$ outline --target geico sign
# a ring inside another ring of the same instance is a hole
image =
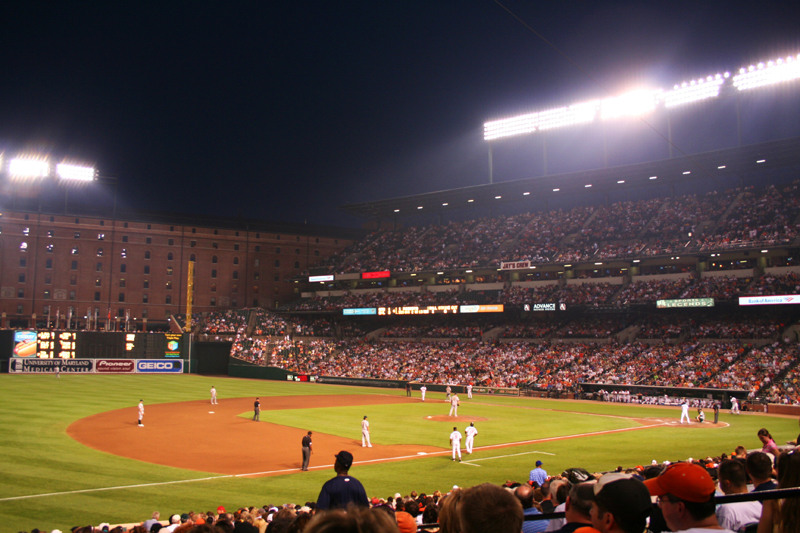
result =
[[[170,362],[141,362],[137,364],[139,369],[156,370],[170,370],[174,368],[174,363]]]

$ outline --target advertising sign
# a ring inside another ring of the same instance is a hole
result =
[[[14,331],[14,347],[12,353],[13,357],[35,357],[37,349],[36,331]]]
[[[92,373],[94,370],[94,360],[86,359],[51,359],[29,358],[15,358],[9,360],[9,373],[55,373],[57,368],[60,373]]]
[[[739,297],[739,306],[760,305],[777,305],[796,304],[800,304],[800,295],[774,295],[770,296],[755,296]]]
[[[347,316],[348,315],[374,315],[378,312],[376,308],[352,308],[348,309],[343,309],[343,315]]]
[[[713,298],[691,298],[689,299],[679,299],[657,300],[657,308],[677,308],[700,307],[714,307],[715,303]]]
[[[183,373],[183,360],[166,360],[161,359],[153,360],[146,360],[138,360],[136,366],[136,371],[140,373]]]
[[[514,262],[501,262],[501,270],[529,269],[531,265],[530,261],[518,261]]]
[[[131,359],[100,359],[95,361],[95,371],[98,373],[135,373],[135,361]]]
[[[168,333],[165,334],[166,344],[166,349],[163,355],[168,358],[180,358],[181,352],[181,346],[183,339],[183,334],[176,334]]]

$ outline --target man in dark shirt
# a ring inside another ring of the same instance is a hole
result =
[[[369,507],[369,502],[364,487],[358,480],[347,474],[353,462],[353,456],[350,452],[341,451],[336,456],[336,461],[334,466],[337,476],[326,482],[323,486],[317,500],[316,508],[322,510],[346,508],[349,503],[363,507]]]
[[[310,459],[310,455],[313,453],[312,442],[311,438],[312,432],[308,431],[307,435],[302,438],[302,471],[308,471],[308,467]]]
[[[260,421],[260,403],[259,398],[256,398],[254,404],[254,412],[253,421]]]

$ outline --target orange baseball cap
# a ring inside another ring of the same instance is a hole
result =
[[[715,492],[715,483],[705,468],[699,465],[690,463],[674,463],[666,468],[659,476],[645,481],[646,485],[652,496],[661,496],[665,494],[670,494],[683,500],[699,503],[708,502]]]

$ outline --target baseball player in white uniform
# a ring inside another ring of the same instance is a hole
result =
[[[452,391],[450,386],[448,385],[446,388],[446,401],[451,401],[451,393]]]
[[[740,414],[739,406],[738,401],[735,397],[731,397],[731,413],[734,414]]]
[[[472,399],[472,384],[468,384],[466,388],[467,389],[468,399]]]
[[[685,399],[682,404],[681,407],[681,416],[680,423],[683,424],[685,419],[687,424],[690,424],[689,411],[689,404],[688,400]]]
[[[451,406],[449,414],[449,416],[458,416],[457,414],[458,406],[460,402],[458,397],[455,393],[450,400]]]
[[[466,439],[465,444],[467,453],[472,455],[474,442],[474,437],[478,434],[478,430],[474,427],[474,423],[472,421],[469,426],[465,430]]]
[[[455,426],[450,436],[450,442],[452,449],[453,461],[457,460],[456,459],[456,455],[458,456],[458,460],[461,461],[462,457],[461,454],[460,443],[462,436]]]
[[[211,395],[211,404],[216,406],[217,402],[217,392],[214,386],[212,386],[210,391]]]
[[[365,415],[361,423],[362,427],[362,447],[372,447],[370,440],[370,436],[369,423],[367,420],[367,416]]]
[[[421,394],[422,401],[424,402],[427,389],[424,385],[422,385],[419,390],[420,390]]]
[[[144,413],[144,407],[143,400],[140,400],[140,402],[138,405],[138,426],[140,427],[144,427],[142,421]]]

